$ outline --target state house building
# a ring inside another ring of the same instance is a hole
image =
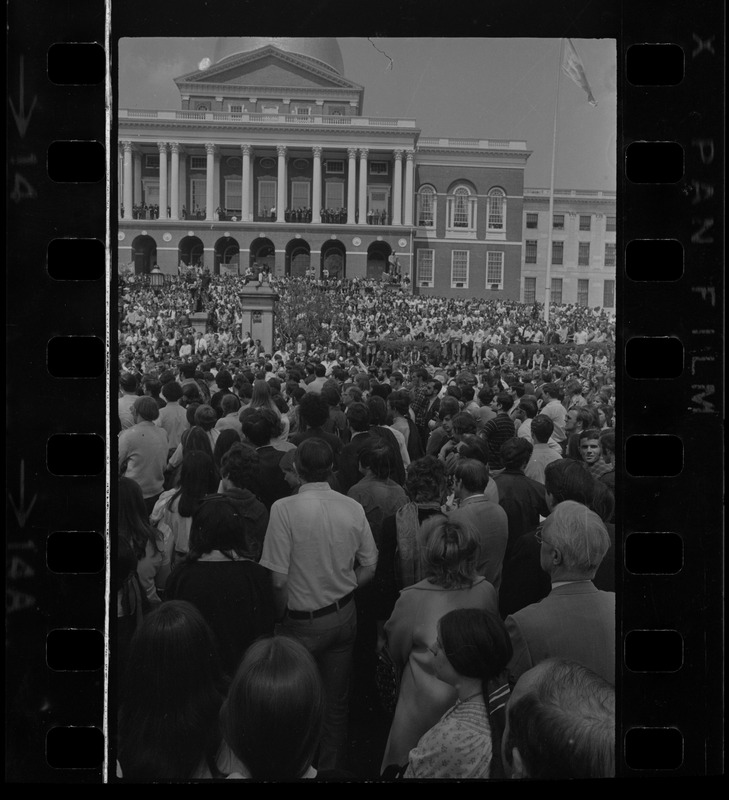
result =
[[[274,274],[381,278],[386,271],[409,276],[413,293],[457,297],[501,297],[531,302],[544,299],[548,228],[548,191],[524,189],[524,169],[530,154],[525,141],[424,137],[413,119],[370,117],[364,113],[364,88],[347,79],[337,39],[220,38],[211,66],[174,79],[180,94],[180,110],[119,109],[118,267],[146,274],[156,265],[167,275],[191,265],[201,265],[217,274],[242,273],[250,263],[266,264]],[[555,196],[551,283],[554,301],[614,307],[615,245],[615,193],[559,190]]]

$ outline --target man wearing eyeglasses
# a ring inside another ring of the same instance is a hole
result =
[[[610,538],[604,524],[598,515],[580,503],[568,500],[555,506],[536,535],[540,545],[540,565],[551,578],[551,592],[542,600],[506,617],[505,624],[512,640],[513,654],[508,669],[512,686],[523,673],[542,661],[551,657],[571,659],[587,667],[614,685],[615,673],[615,593],[598,590],[592,581],[610,546]]]

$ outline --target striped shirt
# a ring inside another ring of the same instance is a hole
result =
[[[514,422],[507,413],[502,411],[497,414],[496,417],[486,422],[483,428],[483,435],[487,442],[489,450],[489,458],[488,462],[491,469],[502,469],[503,465],[501,460],[500,451],[501,446],[509,439],[515,437],[515,427]]]

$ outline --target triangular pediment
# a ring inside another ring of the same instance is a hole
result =
[[[250,52],[231,56],[205,70],[199,70],[175,79],[177,86],[194,84],[198,87],[211,84],[222,85],[260,87],[289,87],[293,89],[322,88],[362,91],[362,87],[342,77],[326,65],[314,58],[303,55],[286,52],[272,45]]]

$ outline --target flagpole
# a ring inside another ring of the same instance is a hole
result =
[[[544,320],[548,323],[550,314],[551,286],[551,269],[552,245],[554,194],[554,184],[556,153],[558,108],[561,79],[564,43],[564,38],[561,38],[558,65],[558,75],[556,96],[554,109],[553,128],[553,141],[550,179],[548,225],[548,238],[546,264],[545,287]]]

